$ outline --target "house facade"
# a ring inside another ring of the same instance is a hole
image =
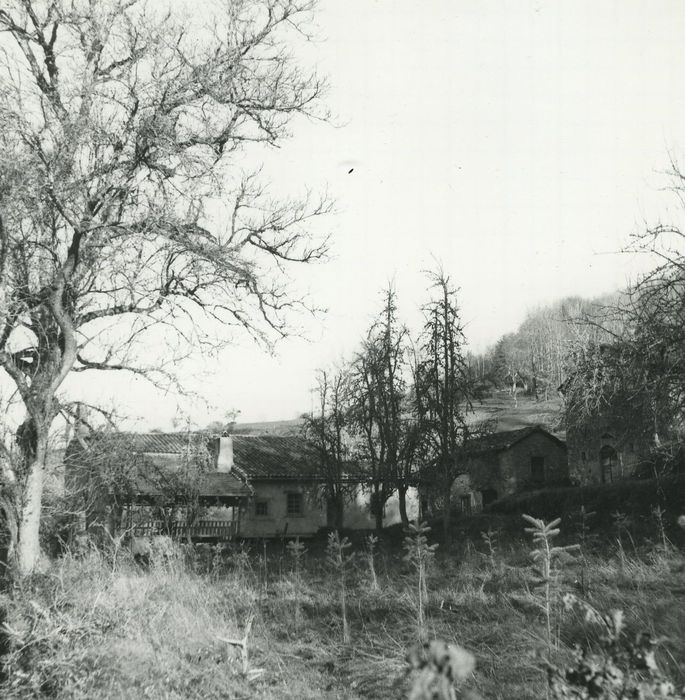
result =
[[[531,426],[522,429],[497,432],[471,440],[465,447],[461,456],[465,473],[456,479],[452,488],[452,500],[462,512],[467,513],[481,509],[499,498],[519,492],[569,483],[569,471],[567,449],[564,441],[540,426]]]
[[[67,462],[67,489],[83,492],[85,501],[98,503],[98,508],[85,506],[84,524],[107,519],[110,531],[128,527],[141,534],[163,529],[179,536],[184,533],[193,539],[311,537],[329,522],[316,449],[301,436],[239,434],[217,437],[199,433],[116,433],[116,450],[106,446],[98,451],[98,435],[72,441]],[[371,508],[371,493],[360,481],[351,479],[344,511],[344,528],[371,529],[376,524]],[[394,495],[385,505],[383,523],[388,526],[401,522],[398,497]],[[410,519],[418,516],[418,497],[414,488],[407,495],[407,511]],[[187,491],[192,492],[194,508],[203,514],[186,527],[184,518],[190,518]],[[118,469],[120,473],[114,483],[102,483],[99,473],[113,474]],[[165,510],[173,512],[174,522],[163,522],[157,514]],[[110,463],[93,468],[102,451]],[[194,462],[203,461],[203,467],[193,472]]]
[[[232,459],[245,475],[254,492],[241,519],[240,536],[247,538],[285,536],[313,536],[320,528],[328,526],[330,520],[319,475],[318,454],[312,445],[300,436],[248,435],[234,435],[226,438],[225,447],[232,450]],[[375,528],[375,519],[371,504],[371,490],[350,476],[349,495],[344,504],[343,524],[345,528],[363,530]],[[401,522],[398,496],[394,493],[383,507],[383,526],[389,526]],[[407,514],[410,519],[418,517],[418,497],[416,488],[411,488],[407,494]]]

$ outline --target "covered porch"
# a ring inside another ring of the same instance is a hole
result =
[[[253,492],[251,487],[231,473],[219,472],[208,472],[203,475],[191,493],[174,494],[165,489],[160,489],[149,482],[138,484],[134,492],[113,494],[111,509],[111,532],[128,533],[138,537],[165,535],[175,540],[210,543],[230,541],[240,536],[241,515],[247,509],[248,501]]]

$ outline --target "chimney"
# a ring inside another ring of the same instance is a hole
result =
[[[223,436],[219,438],[219,450],[217,462],[217,471],[220,472],[227,473],[231,472],[234,464],[233,445],[233,438],[230,436]]]

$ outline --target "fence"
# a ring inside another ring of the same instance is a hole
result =
[[[167,522],[163,520],[151,520],[136,524],[133,529],[133,535],[138,536],[167,535],[178,540],[187,539],[189,535],[191,540],[216,540],[221,541],[234,539],[237,535],[237,521],[219,520],[200,520],[190,525],[184,521]]]

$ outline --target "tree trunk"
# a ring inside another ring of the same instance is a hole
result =
[[[47,433],[47,430],[38,429],[40,433],[36,436],[35,451],[27,470],[25,486],[23,490],[21,508],[18,528],[16,556],[19,574],[23,577],[33,572],[37,566],[40,556],[40,545],[39,534],[41,515],[44,464],[47,452],[47,435],[40,432]]]
[[[443,515],[442,519],[443,523],[443,531],[444,545],[447,546],[450,541],[451,504],[451,483],[446,490],[444,496]]]
[[[407,528],[409,524],[406,505],[406,494],[409,487],[403,486],[398,486],[399,510],[402,524],[404,528]]]
[[[383,528],[383,513],[385,501],[381,499],[382,493],[380,488],[376,488],[373,493],[372,500],[375,501],[375,508],[374,512],[375,520],[375,529],[380,532]]]
[[[342,493],[337,493],[335,500],[335,526],[337,531],[341,531],[344,526],[344,502]]]

